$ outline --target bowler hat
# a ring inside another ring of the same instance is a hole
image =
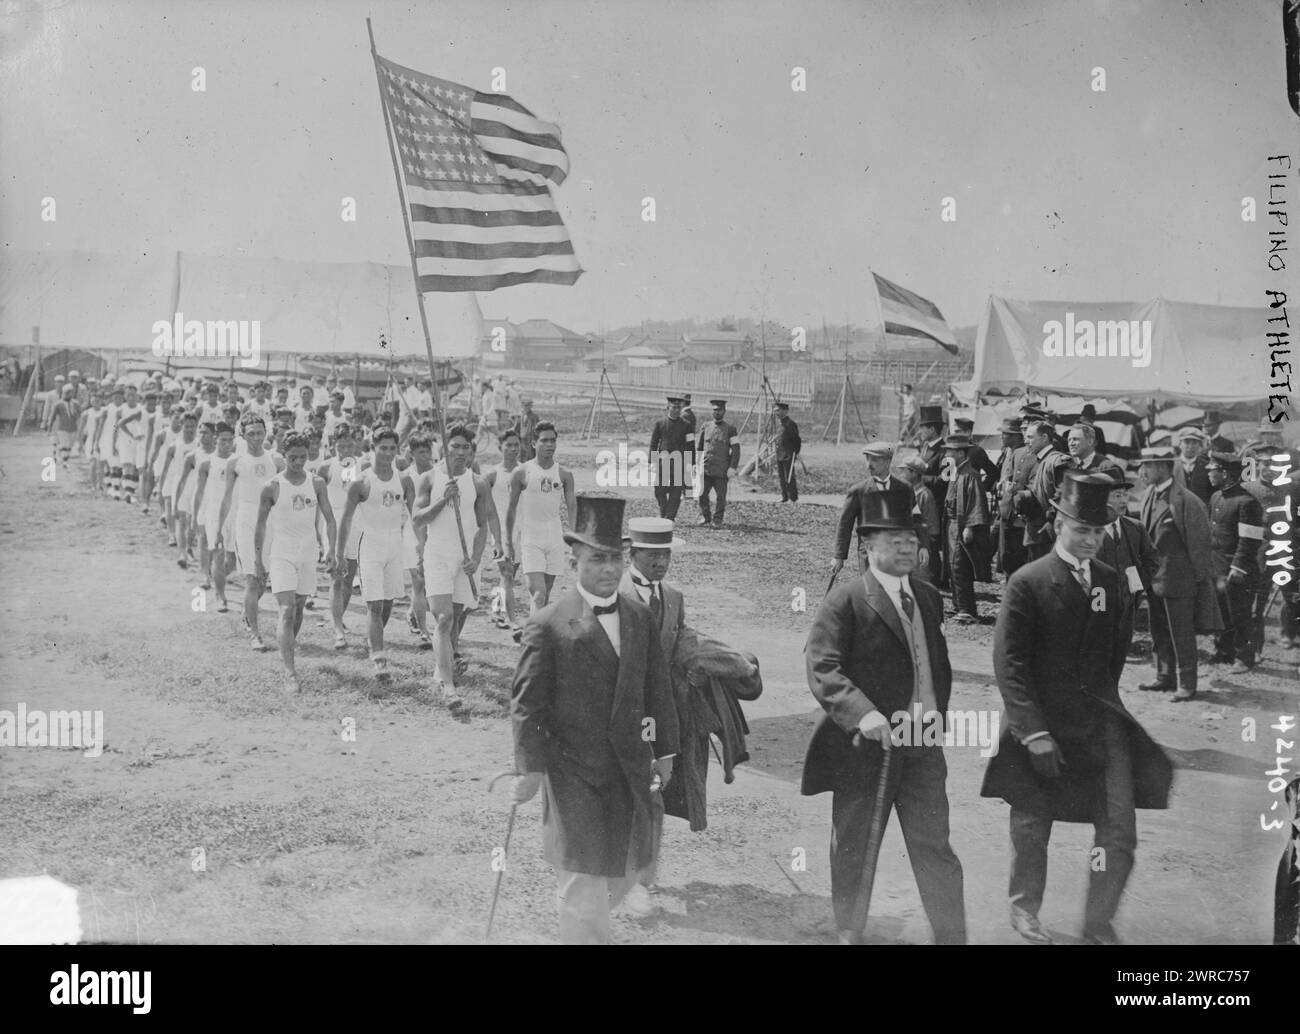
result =
[[[920,522],[913,512],[913,493],[910,488],[864,493],[859,496],[860,506],[857,528],[859,535],[877,529],[915,530]]]
[[[1110,476],[1102,474],[1087,474],[1069,470],[1062,481],[1060,494],[1054,506],[1059,513],[1082,523],[1094,526],[1103,526],[1117,519],[1117,511],[1108,504],[1110,494],[1117,486]]]
[[[576,498],[576,513],[573,532],[563,532],[564,542],[569,545],[581,543],[600,550],[621,552],[623,548],[622,526],[626,500],[620,497],[579,494]]]
[[[918,423],[922,425],[929,424],[933,424],[942,425],[944,421],[942,406],[932,405],[922,405],[918,407],[919,411]]]
[[[683,545],[682,541],[674,538],[674,522],[668,518],[649,517],[629,518],[628,525],[629,534],[622,540],[633,548],[660,549],[672,549]]]
[[[973,443],[971,438],[965,435],[950,435],[943,440],[942,445],[942,449],[968,449],[972,447]]]

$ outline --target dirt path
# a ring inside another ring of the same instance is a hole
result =
[[[404,608],[389,626],[397,679],[382,693],[371,682],[360,635],[339,655],[316,615],[305,621],[300,664],[306,691],[293,699],[280,694],[274,654],[254,654],[238,632],[236,615],[194,610],[194,575],[177,569],[157,522],[124,505],[90,497],[72,473],[51,484],[40,481],[42,440],[27,438],[0,443],[0,576],[0,709],[102,710],[107,744],[99,758],[53,748],[0,749],[0,878],[45,872],[78,887],[86,939],[155,942],[415,942],[476,940],[482,933],[508,810],[504,789],[489,797],[486,781],[511,763],[509,724],[503,717],[516,648],[480,615],[467,624],[470,714],[459,720],[415,697],[432,666],[404,629]],[[830,797],[801,798],[796,784],[815,707],[804,683],[801,646],[823,588],[834,510],[813,505],[790,507],[737,491],[724,531],[682,526],[686,544],[670,577],[686,591],[688,621],[759,655],[765,678],[765,696],[748,707],[751,761],[728,787],[711,771],[709,829],[697,835],[669,819],[661,877],[664,912],[647,920],[617,919],[616,937],[631,942],[826,942],[833,940],[827,869]],[[1121,933],[1134,942],[1266,942],[1271,935],[1271,880],[1281,841],[1259,829],[1275,735],[1264,728],[1283,710],[1297,711],[1295,661],[1270,648],[1263,669],[1238,679],[1203,674],[1206,696],[1189,707],[1130,691],[1151,669],[1131,664],[1123,680],[1130,707],[1179,764],[1174,804],[1166,813],[1141,812],[1137,866],[1120,920]],[[973,747],[948,751],[954,847],[963,861],[972,940],[1011,943],[1004,902],[1008,852],[1005,805],[977,797],[984,761]],[[553,938],[553,875],[540,858],[540,807],[520,809],[495,937],[534,943]],[[922,943],[930,938],[896,827],[886,835],[870,932],[882,939]],[[1058,932],[1076,932],[1086,882],[1090,827],[1057,826],[1044,920]],[[997,708],[990,658],[991,625],[962,631],[949,626],[956,708]],[[649,490],[632,490],[631,515],[654,512]],[[1242,743],[1241,721],[1259,722],[1259,742]],[[807,610],[792,609],[797,589],[806,591]],[[364,628],[355,603],[348,625]],[[340,735],[350,721],[356,742]]]

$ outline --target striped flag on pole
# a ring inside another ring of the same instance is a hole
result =
[[[415,254],[419,291],[428,292],[488,291],[523,283],[573,284],[582,273],[569,236],[548,189],[565,181],[569,167],[558,126],[536,118],[527,109],[504,94],[485,93],[400,66],[375,55],[380,91],[395,141]]]
[[[956,340],[939,309],[930,301],[904,288],[889,281],[873,272],[873,276],[886,332],[901,335],[928,337],[951,353],[958,354],[958,348]]]

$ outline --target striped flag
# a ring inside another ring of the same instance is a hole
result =
[[[488,291],[523,283],[573,284],[582,273],[567,231],[550,195],[550,184],[561,185],[568,173],[568,157],[561,144],[559,127],[536,118],[527,109],[504,94],[485,93],[400,66],[375,55],[381,96],[389,117],[406,194],[410,229],[414,243],[419,291],[426,292]]]
[[[939,309],[930,301],[873,273],[886,333],[930,338],[951,353],[958,354],[958,348],[956,340]]]

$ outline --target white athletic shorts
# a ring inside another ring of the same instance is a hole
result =
[[[122,465],[129,465],[139,468],[143,462],[145,443],[143,436],[138,440],[131,437],[123,431],[118,434],[118,454]]]
[[[314,549],[312,554],[295,560],[281,557],[272,557],[267,565],[272,593],[277,593],[293,591],[298,595],[311,596],[315,594],[317,586],[316,571],[317,558]]]
[[[236,551],[236,541],[233,512],[228,514],[222,537],[222,551]],[[218,530],[217,520],[219,516],[219,512],[209,512],[209,517],[204,523],[203,527],[206,535],[209,548],[215,546]]]
[[[463,568],[464,561],[459,548],[442,551],[426,548],[423,564],[425,583],[425,592],[428,597],[451,595],[454,603],[473,608],[477,603]]]
[[[236,554],[237,566],[240,573],[252,577],[255,573],[256,554],[254,548],[256,526],[255,521],[251,522],[234,519],[234,530],[233,547]],[[269,544],[270,530],[268,520],[267,539],[263,544],[263,555],[268,556],[267,548]],[[230,542],[226,542],[226,548],[230,547]]]
[[[402,527],[402,553],[404,566],[408,568],[418,568],[422,566],[422,560],[416,531],[413,525],[408,521]]]
[[[401,533],[385,534],[370,532],[361,538],[358,548],[358,564],[362,587],[362,597],[365,602],[393,600],[404,594],[404,571],[407,566],[408,554],[404,551]]]
[[[567,548],[559,532],[553,533],[549,532],[543,537],[534,538],[526,533],[520,533],[522,548],[516,555],[521,561],[521,571],[525,574],[540,573],[558,577],[565,569]]]

